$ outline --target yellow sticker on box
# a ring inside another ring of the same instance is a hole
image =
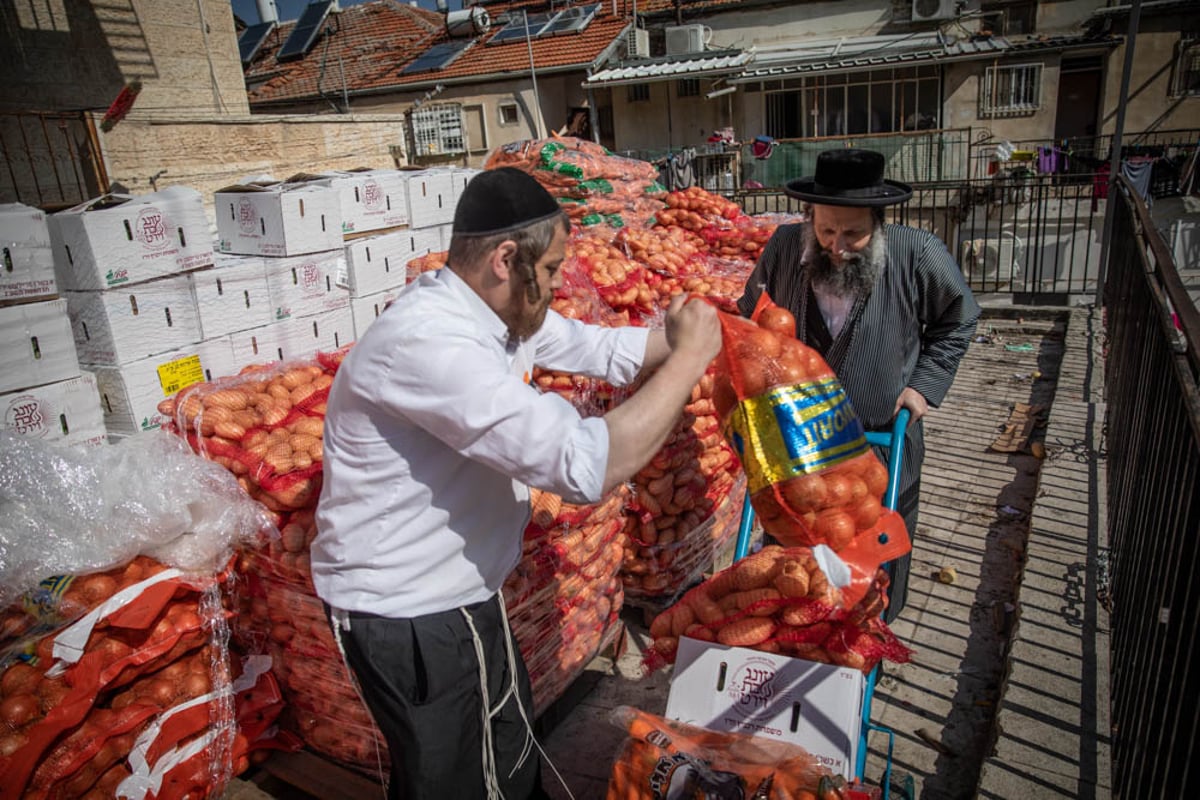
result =
[[[160,382],[164,392],[164,396],[171,396],[183,388],[205,380],[202,365],[199,355],[189,355],[160,365],[157,370]]]

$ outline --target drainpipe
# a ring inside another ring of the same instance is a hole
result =
[[[1114,183],[1120,172],[1122,139],[1134,53],[1135,41],[1140,22],[1141,0],[1133,0],[1126,35],[1126,50],[1115,125],[1110,156],[1109,183],[1110,187],[1109,196],[1106,202],[1104,233],[1101,245],[1095,299],[1096,305],[1103,305],[1104,289],[1104,282],[1107,270],[1107,261],[1111,240],[1115,210],[1112,193],[1118,190]]]

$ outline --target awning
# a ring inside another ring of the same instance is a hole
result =
[[[731,83],[746,83],[809,74],[836,74],[871,69],[930,63],[938,64],[1024,54],[1040,51],[1048,52],[1084,48],[1110,48],[1120,43],[1120,37],[1047,36],[1017,40],[1000,37],[961,39],[943,43],[930,36],[915,37],[866,37],[841,41],[825,40],[806,45],[759,52],[753,64],[727,80]]]
[[[755,51],[751,49],[746,51],[732,50],[635,62],[601,70],[590,76],[582,85],[586,88],[592,88],[644,83],[685,78],[716,78],[737,74],[755,58]]]

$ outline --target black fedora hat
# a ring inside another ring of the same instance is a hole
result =
[[[904,202],[912,196],[912,186],[896,181],[884,179],[885,157],[878,152],[862,149],[837,149],[821,152],[818,156],[815,175],[789,181],[784,190],[789,196],[815,204],[845,206],[885,206]]]

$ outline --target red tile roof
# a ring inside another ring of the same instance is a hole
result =
[[[445,69],[402,75],[402,69],[433,45],[449,40],[442,15],[392,0],[377,0],[345,9],[325,21],[326,32],[302,59],[278,64],[274,56],[296,24],[292,22],[281,23],[277,32],[271,35],[245,73],[251,107],[320,99],[318,88],[335,100],[341,96],[344,72],[346,87],[351,94],[366,90],[412,90],[435,83],[468,82],[473,78],[490,79],[509,74],[518,75],[529,72],[529,51],[523,38],[496,45],[486,43],[504,24],[505,14],[523,7],[530,13],[548,10],[546,0],[516,0],[486,5],[492,27]],[[630,23],[624,12],[626,0],[618,3],[618,14],[614,16],[612,0],[607,0],[585,30],[532,41],[533,57],[538,70],[586,69],[604,52]]]

